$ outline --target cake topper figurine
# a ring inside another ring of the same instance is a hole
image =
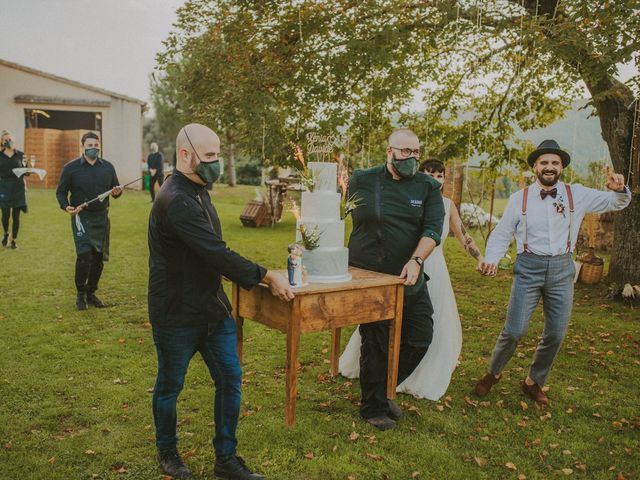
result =
[[[287,264],[287,268],[289,284],[292,286],[298,287],[303,286],[302,273],[302,252],[299,245],[295,243],[291,243],[288,247],[289,254]]]

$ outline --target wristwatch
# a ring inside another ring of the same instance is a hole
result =
[[[414,256],[413,258],[412,256],[412,260],[415,260],[418,264],[420,266],[424,265],[423,264],[423,260],[422,258],[418,256]]]

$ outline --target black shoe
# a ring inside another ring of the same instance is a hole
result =
[[[104,308],[107,306],[94,294],[96,293],[88,293],[86,297],[86,300],[88,304],[92,305],[97,308]]]
[[[8,237],[9,237],[8,233],[7,233],[3,235],[2,242],[1,242],[3,247],[7,247],[8,241]]]
[[[86,294],[83,292],[78,292],[77,295],[76,306],[77,310],[87,310],[88,306],[87,305],[87,301]]]
[[[247,467],[244,461],[241,457],[234,455],[226,457],[217,457],[214,468],[214,474],[216,478],[227,480],[264,480],[263,476],[253,472]]]
[[[386,416],[375,417],[369,418],[363,418],[363,420],[378,429],[382,431],[395,428],[396,422],[390,418]]]
[[[176,449],[158,450],[158,461],[164,473],[172,477],[177,480],[192,478],[192,475],[189,469],[185,465]]]
[[[397,421],[401,419],[403,415],[403,411],[402,410],[396,403],[391,400],[388,400],[389,410],[388,408],[387,416],[391,419],[395,421]]]
[[[15,240],[12,240],[11,243],[11,249],[15,249],[14,250],[18,248]]]

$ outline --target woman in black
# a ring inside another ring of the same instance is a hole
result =
[[[3,229],[2,246],[7,247],[9,243],[9,227],[10,219],[12,219],[11,240],[10,247],[15,250],[17,247],[16,241],[18,234],[20,223],[20,212],[27,212],[26,194],[26,190],[24,178],[18,177],[13,173],[12,169],[25,166],[24,154],[15,148],[12,136],[8,131],[3,130],[0,137],[0,207],[2,214],[2,225]]]

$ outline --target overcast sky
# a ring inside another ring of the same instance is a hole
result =
[[[149,102],[149,76],[155,65],[155,54],[162,49],[162,41],[167,37],[175,18],[175,10],[184,0],[0,0],[0,58]]]
[[[149,102],[149,76],[155,65],[155,54],[162,49],[162,41],[168,36],[175,18],[175,10],[184,0],[0,0],[0,58],[47,72],[137,98]],[[635,73],[635,69],[628,67],[621,70],[621,76],[624,81]]]

